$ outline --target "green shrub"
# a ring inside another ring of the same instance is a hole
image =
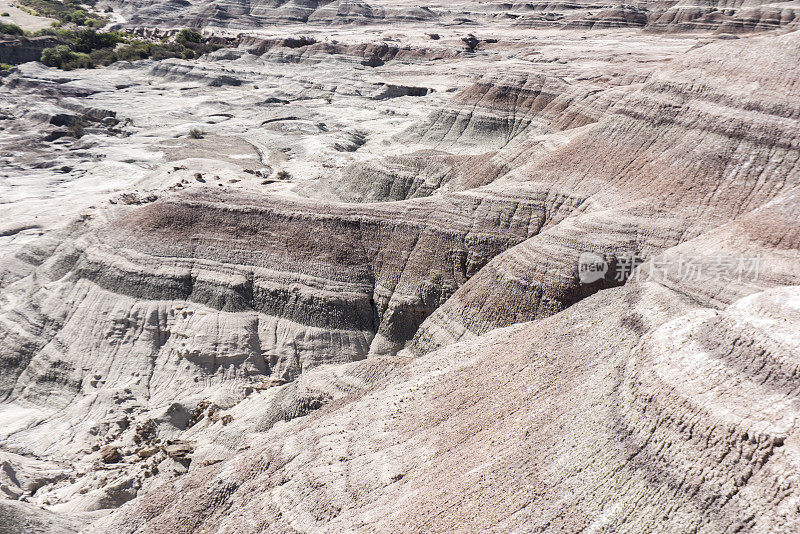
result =
[[[8,17],[11,15],[7,12],[3,12],[0,16],[4,17]]]
[[[69,70],[85,68],[91,68],[94,66],[89,55],[85,53],[74,53],[70,60],[63,64],[61,68],[65,70]]]
[[[58,37],[63,40],[70,42],[74,42],[75,38],[75,32],[71,30],[60,28],[52,27],[38,30],[31,35],[36,36],[53,36]]]
[[[164,44],[158,43],[152,45],[150,48],[151,54],[151,58],[155,60],[159,60],[171,58],[183,58],[186,49],[179,45],[174,43],[170,43]]]
[[[202,130],[198,128],[191,128],[188,133],[188,136],[193,139],[203,139],[205,136],[205,132]]]
[[[18,26],[14,24],[8,23],[0,23],[0,34],[13,35],[24,35],[24,30]]]
[[[73,11],[66,16],[68,22],[72,22],[78,25],[83,25],[86,21],[88,17],[88,13],[82,9],[78,9]]]
[[[92,28],[73,30],[54,28],[46,28],[29,35],[39,36],[46,35],[57,37],[66,44],[46,49],[42,52],[41,62],[47,65],[65,69],[86,68],[109,65],[117,61],[135,61],[150,58],[157,60],[176,58],[190,60],[220,48],[221,46],[208,43],[196,30],[181,30],[173,42],[165,41],[146,41],[135,39],[117,32],[99,32]],[[28,2],[46,2],[54,0],[22,0]],[[75,0],[63,0],[68,3]]]
[[[106,22],[99,17],[93,16],[82,6],[82,0],[17,0],[21,6],[25,6],[25,10],[32,13],[57,19],[61,22],[72,22],[79,25],[86,25],[90,21],[98,21],[91,24],[101,28]],[[95,3],[90,1],[89,4]]]
[[[127,61],[135,61],[148,58],[151,54],[151,44],[140,41],[134,41],[126,45],[119,47],[115,51],[118,60]]]
[[[191,29],[182,29],[177,35],[175,41],[180,44],[188,47],[192,44],[199,44],[205,42],[201,34],[195,30]]]
[[[77,30],[74,35],[74,40],[75,50],[79,52],[89,53],[94,50],[113,47],[118,43],[124,40],[118,32],[111,32],[99,33],[93,29],[86,29],[84,30]]]
[[[94,50],[89,54],[93,65],[106,66],[111,64],[118,60],[118,58],[115,52],[112,48],[104,48],[102,49]]]
[[[66,45],[59,45],[57,46],[43,49],[41,58],[41,62],[47,66],[60,67],[74,56],[74,52]]]
[[[75,52],[66,45],[59,45],[54,47],[44,49],[41,58],[41,62],[49,66],[58,67],[66,70],[70,70],[80,68],[89,68],[93,66],[91,58],[88,54]]]

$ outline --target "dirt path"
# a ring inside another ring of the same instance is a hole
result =
[[[26,30],[34,31],[45,28],[50,27],[51,23],[56,21],[54,19],[32,15],[14,6],[17,3],[12,0],[0,0],[0,13],[7,13],[11,16],[4,16],[0,17],[0,22],[9,23],[13,23],[21,27]]]

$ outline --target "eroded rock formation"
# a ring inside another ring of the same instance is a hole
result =
[[[162,532],[373,532],[422,531],[793,532],[800,526],[797,379],[800,267],[799,39],[791,4],[747,5],[486,3],[450,7],[348,3],[124,3],[120,12],[131,25],[195,22],[238,29],[269,22],[305,22],[239,35],[225,48],[195,61],[144,61],[69,73],[29,63],[3,75],[0,91],[0,183],[6,218],[0,227],[0,516],[11,531]],[[580,270],[587,256],[606,269],[590,279]]]

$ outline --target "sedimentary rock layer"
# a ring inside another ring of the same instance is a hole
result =
[[[684,0],[663,2],[641,1],[626,4],[590,1],[566,2],[462,2],[446,5],[414,2],[350,1],[327,0],[323,1],[289,0],[245,2],[218,0],[208,3],[194,3],[184,0],[165,2],[117,0],[110,3],[124,16],[126,25],[142,27],[165,26],[174,28],[186,25],[221,27],[237,30],[257,28],[266,24],[301,24],[318,26],[415,24],[426,25],[512,24],[522,28],[594,29],[601,30],[621,28],[645,29],[657,32],[680,32],[713,31],[733,33],[764,32],[796,24],[800,10],[793,2],[741,1],[727,1],[709,0],[701,2]]]
[[[790,531],[797,527],[797,515],[785,507],[795,498],[796,431],[785,423],[795,392],[786,389],[780,373],[753,375],[744,352],[749,343],[720,347],[704,347],[702,339],[736,337],[735,331],[746,330],[748,342],[767,343],[777,333],[769,326],[796,315],[791,289],[759,294],[720,312],[694,310],[691,303],[651,284],[603,292],[550,319],[502,330],[427,355],[407,367],[404,372],[345,403],[327,408],[251,441],[251,447],[229,462],[201,469],[129,505],[94,527],[122,532],[168,529],[179,532],[240,530],[381,531],[528,529],[579,531],[588,528],[619,532],[708,530]],[[772,345],[771,362],[789,355],[797,339],[783,336],[780,345]]]
[[[798,528],[797,376],[800,267],[797,32],[742,37],[687,33],[653,26],[654,5],[486,3],[440,8],[293,3],[149,5],[140,16],[212,24],[228,16],[231,25],[292,18],[308,22],[301,33],[278,25],[196,61],[148,61],[68,73],[30,64],[4,75],[0,93],[0,187],[6,219],[0,228],[0,488],[5,500],[0,513],[17,532],[27,524],[97,532],[585,531],[792,532]],[[568,12],[563,21],[538,30],[525,19]],[[364,22],[370,25],[314,28],[313,21]],[[760,5],[734,5],[725,20]],[[448,23],[432,29],[426,16]]]

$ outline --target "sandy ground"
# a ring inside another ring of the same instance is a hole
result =
[[[57,20],[50,18],[35,16],[25,12],[16,7],[16,2],[9,0],[0,0],[0,13],[8,13],[9,16],[0,17],[0,22],[9,23],[13,23],[27,30],[34,31],[48,27]]]

